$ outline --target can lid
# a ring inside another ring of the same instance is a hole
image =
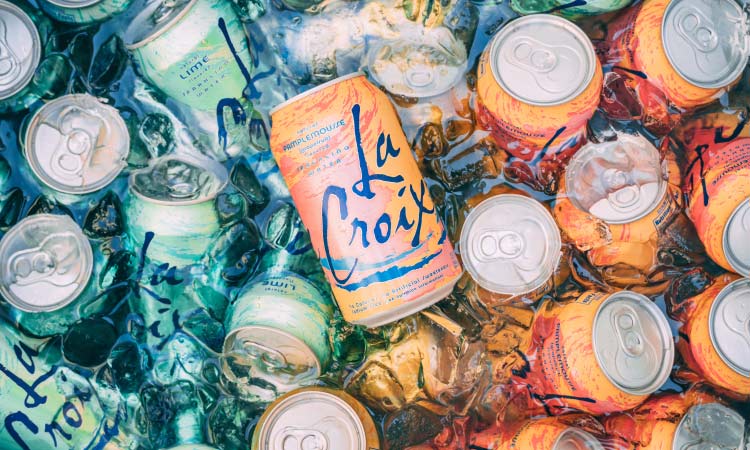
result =
[[[739,77],[747,64],[750,53],[750,43],[748,36],[747,18],[740,5],[734,0],[672,0],[665,13],[662,25],[662,39],[665,52],[671,64],[678,74],[695,86],[706,88],[719,88],[728,86]]]
[[[648,395],[659,389],[668,378],[672,367],[674,354],[674,345],[668,321],[659,308],[645,296],[631,291],[621,291],[611,295],[601,304],[594,320],[593,342],[596,358],[602,370],[610,381],[623,391],[635,395]]]
[[[62,215],[40,214],[27,217],[11,228],[0,241],[0,261],[5,262],[0,269],[0,293],[13,306],[26,312],[43,312],[57,310],[75,300],[85,288],[91,276],[93,267],[93,254],[91,246],[79,227],[70,217]]]
[[[364,77],[366,73],[360,72],[352,72],[354,73],[347,74],[321,84],[314,87],[306,91],[296,95],[274,106],[269,112],[269,116],[273,116],[273,114],[306,97],[319,92],[339,83],[355,78]]]
[[[484,200],[469,213],[462,228],[459,245],[463,264],[473,279],[482,287],[493,292],[511,295],[518,295],[530,292],[540,287],[549,280],[557,266],[561,253],[561,234],[550,212],[534,199],[514,194],[501,194]]]
[[[88,7],[102,2],[104,0],[42,0],[42,1],[59,7],[71,9],[75,9]]]
[[[693,450],[738,449],[743,448],[745,421],[739,413],[719,403],[706,403],[692,406],[683,417],[679,424],[673,440],[672,449],[677,450],[689,449]]]
[[[709,327],[712,344],[723,361],[735,371],[743,376],[750,377],[750,278],[741,278],[724,287],[712,304],[709,315]]]
[[[173,154],[155,159],[148,167],[133,172],[129,179],[130,191],[147,202],[168,205],[188,205],[201,203],[215,198],[224,188],[228,182],[228,174],[225,167],[216,161],[208,158],[200,158],[189,155],[179,154]]]
[[[203,444],[184,444],[178,446],[167,449],[165,450],[219,450],[215,447]]]
[[[7,1],[0,0],[0,100],[7,99],[22,90],[32,79],[41,59],[41,40],[37,28],[29,16],[22,9]]]
[[[132,20],[126,29],[124,35],[124,41],[128,50],[134,50],[147,44],[157,38],[185,15],[198,0],[163,0],[151,3]]]
[[[580,429],[573,427],[569,427],[562,432],[553,446],[552,450],[603,450],[601,443],[593,436],[589,433]]]
[[[60,97],[47,103],[34,114],[30,121],[26,132],[25,147],[26,158],[32,170],[41,181],[52,189],[69,194],[82,194],[99,190],[113,181],[126,165],[126,160],[129,153],[130,139],[126,124],[116,109],[100,102],[93,96],[86,94],[73,94]]]
[[[386,40],[375,46],[368,52],[367,59],[368,70],[373,79],[392,93],[409,97],[432,97],[447,91],[463,78],[468,66],[468,61],[464,45],[456,39],[449,29],[442,27],[428,28],[418,33],[405,33],[405,38],[394,40]]]
[[[545,14],[526,16],[513,20],[501,29],[492,40],[489,51],[491,66],[494,77],[503,89],[518,100],[532,105],[551,106],[566,103],[579,95],[587,88],[594,76],[597,69],[597,61],[594,48],[590,40],[578,26],[563,18]]]
[[[748,242],[748,236],[750,236],[750,197],[743,202],[734,210],[726,224],[723,233],[723,247],[726,258],[734,271],[743,276],[750,276],[750,245]]]
[[[256,429],[257,450],[300,449],[343,450],[365,450],[367,443],[364,425],[354,409],[347,402],[335,395],[323,391],[303,390],[292,394],[282,400],[264,414],[265,421],[261,419],[262,424]]]
[[[659,151],[646,139],[639,135],[619,134],[617,141],[585,144],[570,160],[565,173],[566,193],[576,207],[610,224],[630,223],[639,219],[653,211],[666,194],[667,182],[667,174],[661,163]]]

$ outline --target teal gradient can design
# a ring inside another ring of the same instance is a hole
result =
[[[69,23],[86,24],[98,22],[105,20],[118,14],[126,10],[132,0],[41,0],[40,5],[45,12],[58,21]]]
[[[619,10],[626,7],[631,4],[633,0],[511,0],[510,5],[513,10],[522,15],[542,13],[549,13],[561,15],[570,18],[574,18],[602,14]]]
[[[329,327],[333,317],[334,308],[331,299],[325,295],[312,283],[299,275],[286,271],[265,272],[252,280],[230,305],[225,320],[227,335],[224,345],[225,371],[230,380],[245,381],[250,378],[262,378],[273,384],[279,392],[286,392],[318,377],[331,361],[331,349],[329,339]]]

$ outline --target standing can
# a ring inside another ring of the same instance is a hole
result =
[[[374,422],[364,406],[353,397],[342,391],[332,389],[315,387],[301,389],[288,393],[270,404],[257,423],[251,445],[251,450],[273,450],[291,448],[324,448],[328,450],[380,450],[380,440]]]
[[[451,291],[462,271],[424,180],[413,157],[393,106],[384,93],[374,86],[361,74],[352,74],[319,86],[278,106],[271,111],[272,125],[271,148],[319,257],[345,320],[370,327],[380,326],[416,312],[446,297]]]
[[[633,0],[586,0],[582,2],[566,0],[511,0],[510,5],[513,10],[522,15],[536,14],[541,13],[552,13],[573,19],[578,17],[597,15],[617,11],[631,4]]]
[[[533,342],[531,350],[527,355],[532,361],[530,389],[542,389],[537,398],[546,399],[551,403],[558,402],[563,406],[598,415],[632,408],[640,404],[651,394],[660,388],[668,378],[673,364],[674,345],[669,323],[657,306],[646,297],[631,291],[622,291],[612,294],[588,291],[572,302],[561,304],[550,302],[542,304],[532,326]]]
[[[503,430],[499,430],[494,427],[470,437],[473,448],[481,448],[489,450],[511,450],[538,449],[561,450],[603,450],[601,443],[591,434],[579,428],[567,424],[562,421],[562,417],[548,417],[529,420],[522,422]]]
[[[602,83],[602,70],[590,40],[575,24],[557,16],[540,14],[515,19],[496,33],[481,56],[477,73],[478,121],[494,135],[500,146],[515,157],[528,161],[540,159],[546,155],[562,158],[571,154],[585,141],[586,125],[598,106]]]
[[[40,3],[42,9],[54,19],[62,22],[80,24],[89,24],[106,20],[116,15],[125,11],[130,4],[132,0],[42,0]]]

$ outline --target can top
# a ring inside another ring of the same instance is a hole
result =
[[[0,241],[0,260],[5,262],[0,270],[0,294],[11,304],[18,309],[29,312],[41,312],[57,310],[75,300],[85,288],[91,276],[93,267],[93,254],[91,246],[79,227],[70,217],[62,215],[39,214],[27,217],[11,228]]]
[[[693,85],[704,88],[720,88],[728,86],[739,77],[747,64],[750,53],[750,43],[747,18],[740,5],[734,0],[672,0],[666,10],[662,25],[662,37],[664,50],[671,64],[678,74]]]
[[[748,236],[750,236],[750,198],[744,201],[734,210],[725,226],[723,233],[723,247],[726,258],[734,271],[743,276],[750,276],[750,245],[748,245]]]
[[[692,406],[683,417],[678,426],[673,440],[672,449],[677,450],[689,449],[694,450],[711,450],[719,448],[734,449],[739,449],[743,448],[745,421],[739,413],[719,403],[706,403]]]
[[[624,392],[635,395],[646,395],[655,392],[668,379],[672,366],[674,354],[674,345],[668,321],[656,305],[645,296],[631,291],[621,291],[611,295],[601,304],[594,320],[593,340],[596,358],[602,370],[610,381]]]
[[[41,0],[43,1],[62,8],[75,9],[83,8],[91,6],[102,2],[104,0]]]
[[[521,17],[510,22],[497,33],[490,44],[489,55],[493,76],[501,87],[513,97],[525,103],[543,106],[552,106],[568,102],[578,96],[587,88],[594,76],[597,69],[597,60],[593,44],[580,28],[568,20],[552,15],[538,14]]]
[[[589,433],[580,429],[573,427],[569,427],[562,432],[553,446],[552,450],[603,450],[601,443],[593,436]]]
[[[257,450],[272,450],[292,448],[311,448],[329,450],[366,450],[367,443],[364,424],[352,406],[334,394],[323,391],[301,390],[284,398],[264,414],[260,424],[256,430],[254,442],[258,442]]]
[[[630,223],[639,219],[653,211],[666,194],[667,182],[666,166],[661,164],[659,152],[648,140],[639,135],[618,134],[618,140],[599,143],[590,143],[581,148],[569,161],[565,174],[565,188],[567,196],[576,207],[610,224]]]
[[[44,184],[58,191],[71,194],[82,194],[99,190],[112,182],[126,165],[126,159],[129,153],[130,139],[126,124],[116,109],[100,102],[93,96],[86,94],[70,94],[48,102],[33,115],[27,128],[25,142],[25,156],[33,172]]]
[[[149,202],[166,205],[188,205],[201,203],[214,199],[224,188],[228,182],[228,174],[224,166],[213,160],[206,158],[199,158],[182,154],[173,154],[157,158],[147,167],[132,173],[129,179],[130,191],[142,199]]]
[[[723,361],[738,373],[746,377],[750,377],[750,278],[741,278],[731,283],[722,289],[713,302],[709,314],[709,327],[712,344]]]
[[[531,292],[545,284],[553,274],[561,256],[561,234],[550,212],[534,199],[514,194],[500,194],[484,200],[469,213],[462,228],[459,245],[463,264],[473,279],[483,288],[500,294],[517,295]]]
[[[5,0],[0,0],[0,101],[9,98],[23,89],[32,79],[41,59],[41,41],[38,30],[29,16],[19,7]]]
[[[124,41],[128,50],[133,50],[146,45],[157,38],[183,17],[198,0],[163,0],[151,3],[132,20],[125,31],[124,36]]]
[[[269,116],[274,116],[272,115],[282,109],[283,109],[307,96],[314,94],[328,88],[333,85],[355,78],[367,76],[362,72],[355,72],[350,74],[344,75],[316,86],[308,90],[286,100],[273,107],[269,112]]]

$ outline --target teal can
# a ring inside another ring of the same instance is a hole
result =
[[[61,22],[80,24],[89,24],[103,21],[125,11],[130,4],[132,0],[41,0],[40,5],[43,10],[53,18]]]
[[[541,13],[550,13],[559,15],[570,18],[575,18],[602,14],[619,10],[626,7],[631,4],[634,0],[511,0],[510,5],[513,10],[521,15],[525,15]]]

